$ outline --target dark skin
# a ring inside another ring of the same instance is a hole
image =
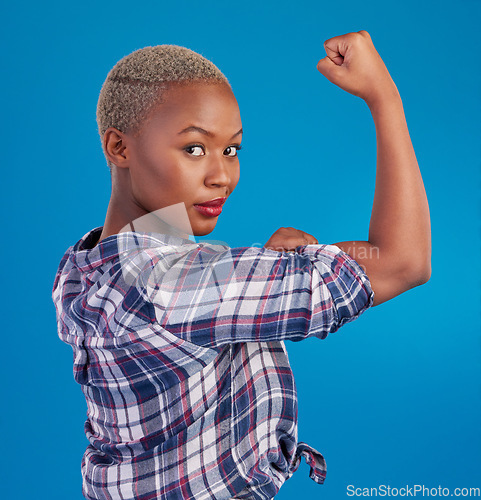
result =
[[[232,90],[225,84],[197,84],[174,86],[164,94],[164,102],[151,114],[136,135],[123,133],[112,127],[107,130],[104,136],[104,148],[114,166],[112,171],[113,189],[105,223],[99,241],[118,232],[131,222],[151,212],[183,202],[188,215],[189,223],[181,225],[181,214],[176,218],[178,235],[188,238],[188,234],[203,236],[213,231],[219,217],[208,217],[195,210],[193,204],[224,196],[228,197],[234,190],[239,180],[239,162],[235,146],[240,144],[242,137],[242,126],[238,105]],[[290,227],[278,229],[271,238],[269,248],[281,251],[294,250],[298,245],[319,243],[311,234]],[[200,127],[211,135],[198,131],[177,133],[192,125]],[[166,229],[159,220],[158,230],[162,231]]]
[[[121,132],[114,128],[108,128],[104,136],[104,148],[107,156],[114,165],[112,172],[112,194],[100,240],[117,233],[129,223],[151,212],[180,203],[186,204],[182,211],[188,215],[188,219],[179,214],[176,227],[168,229],[178,231],[179,235],[186,238],[191,234],[198,236],[209,234],[215,227],[218,217],[209,217],[197,211],[193,205],[221,197],[229,197],[239,181],[239,162],[237,150],[242,138],[242,124],[237,102],[228,84],[211,84],[197,83],[170,87],[164,94],[163,101],[147,119],[140,132],[135,135]],[[199,127],[209,134],[196,130],[179,133],[190,126]],[[164,227],[160,226],[158,231],[163,232]]]
[[[196,83],[185,86],[174,86],[168,89],[164,100],[145,123],[138,135],[127,134],[110,127],[104,135],[104,151],[112,163],[112,194],[100,240],[119,232],[131,222],[162,208],[177,205],[183,209],[175,218],[175,233],[187,238],[189,234],[203,236],[213,231],[218,217],[210,217],[198,212],[194,205],[219,197],[229,197],[239,181],[239,162],[235,149],[240,144],[242,125],[237,101],[228,85]],[[362,30],[331,38],[323,43],[327,56],[319,61],[317,68],[330,81],[346,91],[363,99],[372,113],[377,133],[377,159],[376,186],[368,241],[348,241],[333,243],[356,260],[362,266],[369,278],[375,294],[373,307],[429,280],[431,272],[431,239],[429,209],[421,176],[409,135],[399,93],[368,33]],[[277,251],[290,251],[300,245],[319,244],[315,236],[291,227],[281,227],[266,241],[265,248]],[[188,126],[201,127],[205,132],[197,130],[178,134]],[[158,231],[167,232],[159,221]]]
[[[400,95],[396,86],[376,49],[368,32],[363,30],[330,38],[323,43],[327,56],[318,62],[317,69],[330,81],[344,90],[363,99],[371,111],[376,130],[377,146],[377,164],[374,200],[367,241],[347,241],[332,243],[357,260],[368,276],[375,294],[373,306],[378,305],[414,287],[427,282],[431,275],[431,234],[429,208],[421,174],[410,138]],[[288,233],[273,234],[267,245],[277,246]],[[334,145],[343,140],[342,135],[333,130]]]

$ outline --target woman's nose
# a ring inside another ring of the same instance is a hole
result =
[[[233,168],[233,165],[228,165],[228,159],[223,156],[221,157],[217,156],[213,157],[209,163],[208,170],[205,177],[205,185],[213,185],[222,186],[229,185],[231,181],[231,178],[229,170]]]

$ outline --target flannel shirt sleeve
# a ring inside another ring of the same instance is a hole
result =
[[[163,328],[183,339],[203,347],[214,347],[236,342],[297,341],[314,336],[322,339],[345,324],[354,320],[372,305],[374,294],[368,277],[361,266],[350,256],[335,245],[306,245],[297,247],[295,252],[279,252],[261,247],[243,247],[231,248],[225,245],[194,244],[151,248],[143,257],[142,266],[137,266],[136,283],[145,299],[154,307],[156,321]]]

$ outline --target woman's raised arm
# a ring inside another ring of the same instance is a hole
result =
[[[375,295],[373,307],[429,280],[431,273],[431,234],[429,208],[423,182],[409,134],[400,95],[381,58],[374,47],[370,36],[365,30],[328,39],[324,44],[327,56],[318,63],[318,70],[332,82],[347,91],[364,99],[370,109],[375,124],[377,140],[377,166],[374,201],[369,229],[368,241],[346,241],[333,243],[351,256],[362,266],[369,278]]]

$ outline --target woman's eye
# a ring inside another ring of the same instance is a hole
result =
[[[224,153],[226,156],[230,156],[233,157],[237,156],[237,151],[241,149],[241,147],[239,146],[230,146],[225,149]]]
[[[186,148],[185,149],[186,151],[193,156],[200,156],[205,154],[203,149],[201,146],[197,145],[193,145]]]

